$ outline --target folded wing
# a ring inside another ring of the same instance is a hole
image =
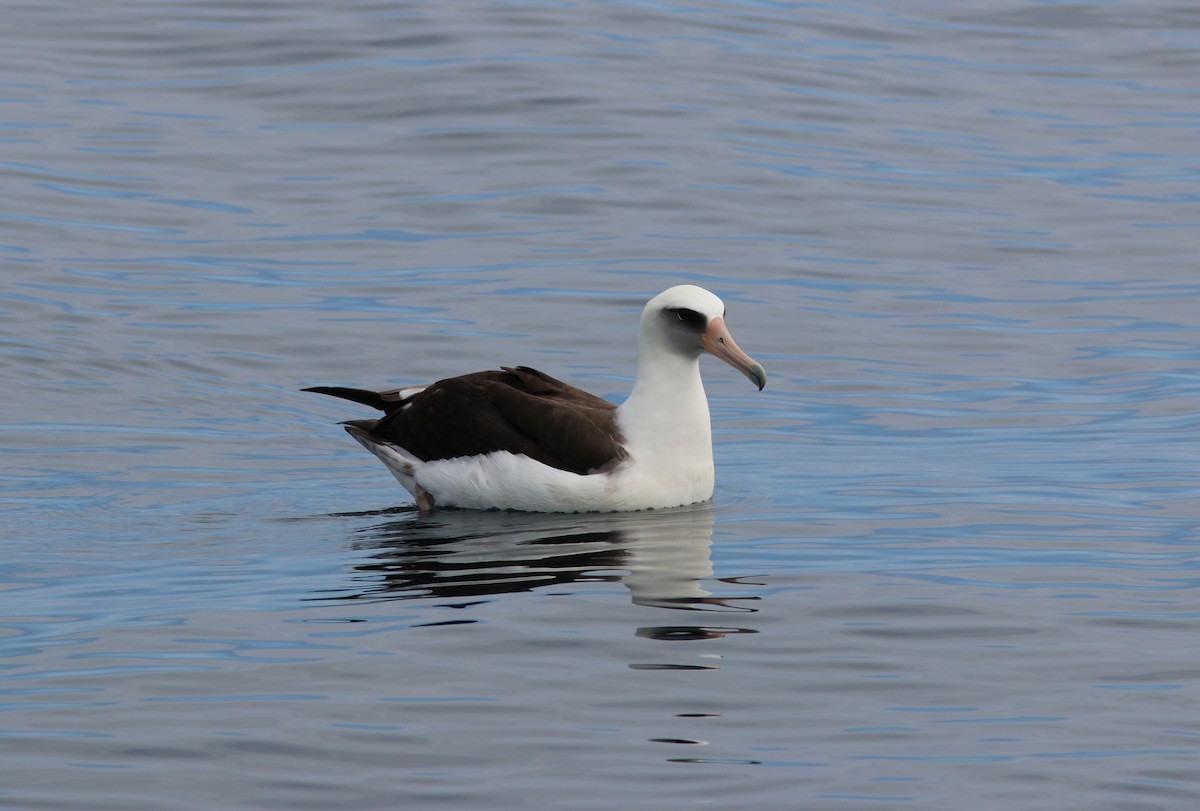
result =
[[[358,402],[386,412],[381,419],[349,422],[376,440],[396,445],[422,461],[474,456],[500,451],[522,454],[552,467],[584,475],[607,469],[627,457],[611,403],[528,367],[504,368],[442,380],[423,388],[416,387],[381,393],[333,387],[317,387],[308,390]]]

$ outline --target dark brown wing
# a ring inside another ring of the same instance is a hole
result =
[[[353,424],[370,432],[373,437],[398,445],[424,461],[471,456],[502,450],[525,455],[553,467],[581,474],[593,472],[625,458],[613,404],[526,366],[474,373],[439,381],[415,395],[399,402],[361,391],[321,388],[313,390],[366,404],[384,410],[387,415],[376,421],[357,421]]]

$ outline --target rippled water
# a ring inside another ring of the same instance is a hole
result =
[[[2,809],[398,808],[1190,809],[1200,803],[1198,410],[1200,205],[1200,12],[1184,2],[743,3],[120,3],[8,5],[0,55],[0,369],[8,384],[0,403],[0,710]],[[554,516],[453,512],[419,517],[385,471],[334,426],[359,411],[296,391],[307,384],[393,385],[524,362],[618,400],[629,389],[637,313],[648,296],[686,280],[722,294],[737,341],[769,370],[762,394],[721,364],[707,363],[719,481],[712,505],[636,515]]]

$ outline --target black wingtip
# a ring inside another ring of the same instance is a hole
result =
[[[378,420],[365,419],[363,420],[351,420],[340,423],[346,431],[348,433],[356,437],[369,437]]]
[[[380,393],[364,390],[345,387],[316,386],[301,389],[301,391],[310,392],[331,396],[355,402],[386,412],[395,407],[397,403],[388,403]]]

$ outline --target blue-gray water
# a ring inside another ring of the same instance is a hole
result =
[[[1200,358],[1200,12],[1173,0],[912,2],[214,3],[121,1],[83,4],[6,4],[0,44],[0,509],[0,809],[696,809],[1192,809],[1200,805],[1200,524],[1197,369]],[[618,400],[629,388],[638,311],[649,295],[688,280],[724,296],[734,336],[770,373],[764,393],[718,362],[704,362],[713,409],[718,481],[712,505],[651,514],[583,517],[448,512],[421,519],[384,469],[334,425],[363,411],[296,390],[310,384],[387,386],[523,362]]]

